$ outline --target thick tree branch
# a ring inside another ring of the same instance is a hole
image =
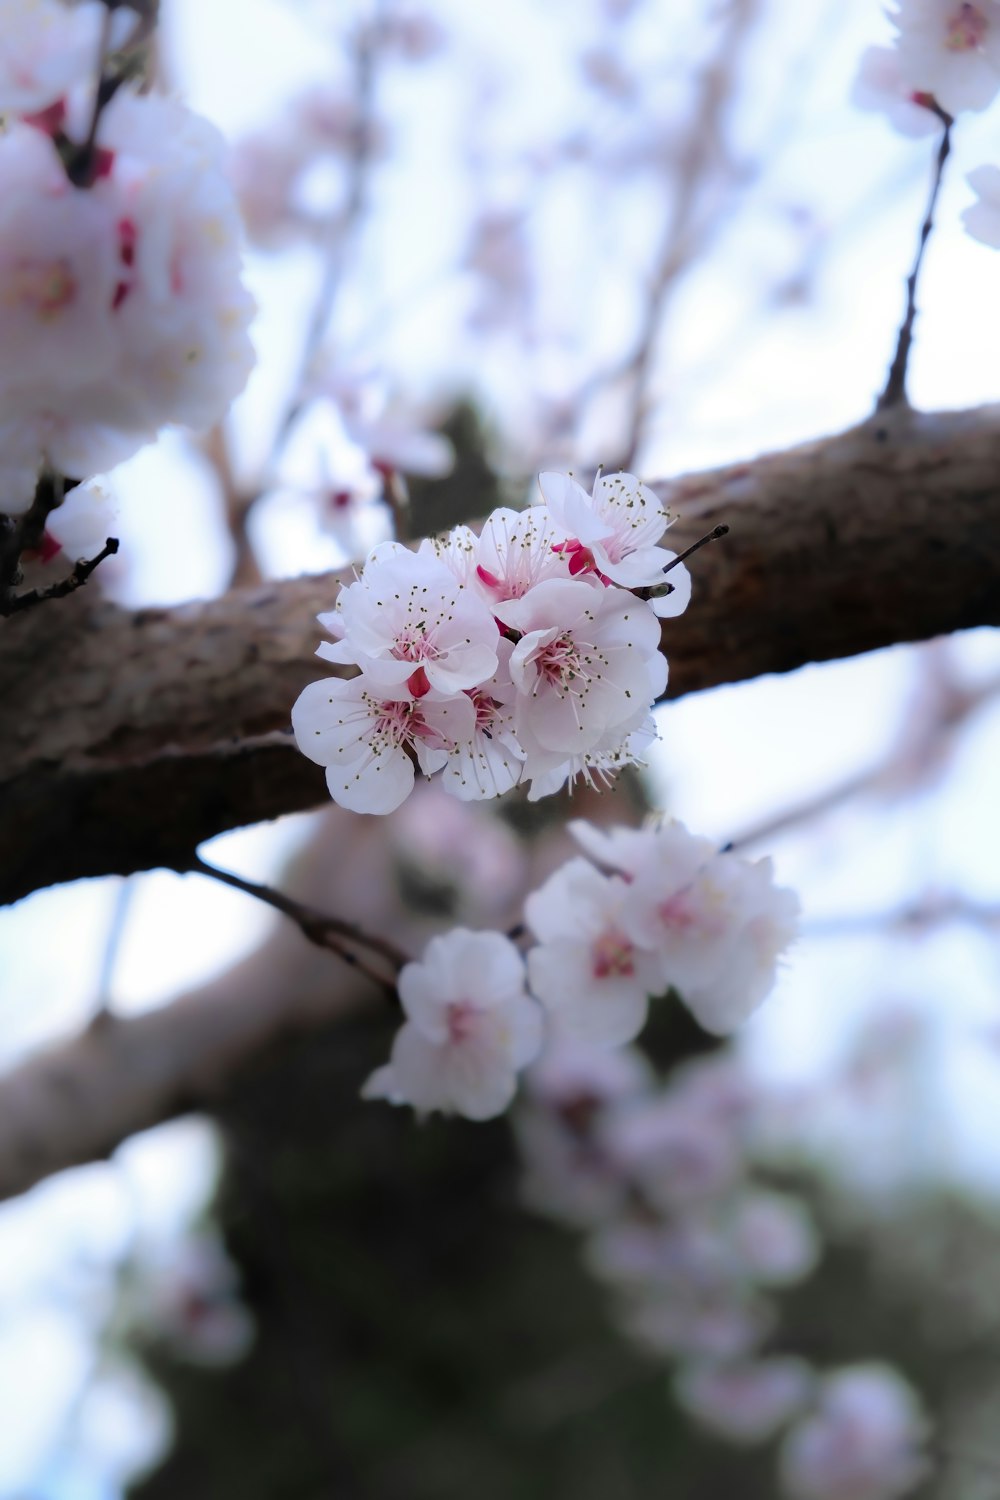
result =
[[[38,887],[84,876],[187,864],[197,842],[226,829],[324,802],[323,773],[294,750],[288,727],[290,707],[300,689],[325,669],[312,656],[320,635],[314,616],[332,605],[336,580],[327,576],[286,581],[171,610],[123,611],[82,591],[48,610],[28,611],[0,626],[0,902],[10,902]],[[695,599],[686,616],[663,626],[673,695],[1000,620],[1000,408],[922,415],[901,406],[835,438],[677,481],[668,499],[682,517],[668,538],[677,551],[720,523],[731,533],[694,559]]]

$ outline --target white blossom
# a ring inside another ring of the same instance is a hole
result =
[[[969,234],[975,239],[994,248],[1000,248],[1000,167],[993,165],[984,165],[975,169],[967,175],[967,180],[977,195],[978,201],[965,209],[962,214],[962,219]]]
[[[389,689],[407,684],[417,698],[432,690],[452,694],[475,688],[492,678],[497,671],[499,632],[491,613],[479,599],[461,587],[451,572],[435,557],[425,552],[417,554],[396,543],[386,542],[373,549],[358,580],[340,593],[335,617],[321,616],[322,622],[340,633],[340,641],[321,646],[319,653],[332,662],[360,665],[370,682]]]
[[[57,102],[79,82],[96,80],[99,45],[106,6],[96,0],[76,5],[57,0],[0,0],[0,36],[4,41],[0,53],[0,114],[40,113]]]
[[[817,1410],[790,1431],[781,1449],[780,1470],[784,1492],[793,1500],[891,1500],[908,1492],[926,1472],[926,1462],[920,1450],[927,1430],[917,1397],[902,1377],[888,1366],[873,1363],[845,1368],[827,1377],[821,1385]]]
[[[0,509],[16,514],[28,506],[41,465],[80,479],[107,469],[131,454],[169,422],[206,426],[219,417],[246,381],[253,357],[247,329],[253,306],[240,281],[239,225],[232,194],[222,171],[222,139],[212,127],[172,101],[122,90],[103,112],[98,138],[102,164],[95,181],[85,189],[70,184],[52,138],[28,124],[14,123],[0,138],[0,276],[4,283],[0,328],[4,357],[0,378]]]
[[[553,579],[534,586],[520,602],[519,627],[524,632],[511,657],[510,670],[518,695],[516,705],[518,736],[529,735],[542,749],[566,756],[586,754],[609,735],[628,735],[666,685],[666,660],[659,652],[659,625],[646,606],[621,589],[598,589],[577,580]]]
[[[930,95],[922,95],[905,78],[901,71],[899,53],[892,48],[871,46],[862,53],[851,92],[851,102],[863,110],[885,114],[892,126],[902,134],[914,138],[940,131],[942,123],[931,107],[933,101]]]
[[[947,113],[954,115],[964,110],[982,110],[990,104],[1000,90],[1000,5],[994,0],[899,0],[899,7],[891,17],[898,31],[897,46],[900,74],[915,91],[931,95]]]
[[[532,991],[545,1005],[557,1034],[596,1046],[618,1047],[634,1039],[645,1024],[649,995],[657,989],[656,957],[639,949],[623,930],[622,909],[631,894],[627,885],[615,877],[604,876],[585,860],[575,859],[562,866],[525,903],[526,920],[539,943],[528,952],[528,971]]]
[[[404,686],[394,689],[376,689],[363,676],[348,681],[334,677],[307,685],[292,708],[292,723],[299,750],[326,769],[328,789],[335,802],[353,811],[382,814],[392,812],[406,799],[414,785],[413,757],[426,776],[440,770],[455,751],[457,742],[471,737],[476,710],[464,693],[441,702],[430,698],[414,699]]]
[[[602,580],[629,589],[664,587],[666,592],[650,601],[650,606],[660,618],[680,615],[690,600],[691,582],[687,569],[676,560],[676,554],[656,545],[672,520],[655,495],[634,476],[623,472],[597,476],[590,497],[571,476],[550,472],[539,475],[539,486],[561,539],[558,545],[566,553],[571,576],[594,573]]]
[[[542,1012],[524,990],[524,964],[515,946],[501,934],[459,928],[431,940],[421,961],[405,965],[399,976],[398,992],[407,1020],[395,1039],[389,1063],[372,1074],[363,1091],[365,1098],[384,1098],[395,1104],[411,1104],[420,1114],[437,1110],[483,1121],[504,1112],[515,1094],[518,1072],[536,1057],[542,1045]]]
[[[442,775],[443,789],[463,800],[476,800],[496,797],[512,789],[519,781],[523,770],[524,752],[516,736],[513,705],[516,694],[509,674],[509,660],[513,648],[510,641],[501,638],[497,646],[499,665],[494,677],[467,693],[476,714],[471,737],[456,742],[454,754],[449,758]]]

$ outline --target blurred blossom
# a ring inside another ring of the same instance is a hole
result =
[[[927,1428],[916,1394],[901,1376],[888,1366],[873,1363],[846,1368],[826,1377],[821,1386],[816,1412],[793,1428],[782,1447],[780,1463],[783,1491],[793,1500],[889,1500],[907,1493],[926,1474],[927,1464],[922,1451]]]
[[[731,1228],[735,1247],[753,1278],[764,1286],[779,1286],[798,1282],[813,1271],[819,1257],[819,1240],[812,1218],[805,1204],[789,1194],[755,1189],[741,1195],[734,1206]]]
[[[498,920],[515,906],[527,872],[524,847],[508,827],[480,806],[462,802],[444,792],[438,784],[422,782],[394,818],[389,833],[399,862],[448,892],[456,919]]]
[[[851,92],[851,101],[861,110],[884,113],[894,128],[904,135],[918,137],[942,130],[941,122],[933,110],[920,102],[921,96],[904,80],[897,53],[889,48],[872,46],[862,54]]]
[[[751,1445],[765,1441],[802,1408],[812,1387],[812,1373],[807,1363],[802,1359],[774,1357],[741,1364],[695,1364],[682,1368],[674,1380],[673,1387],[678,1402],[703,1426],[731,1443]]]
[[[132,1319],[146,1336],[168,1345],[176,1357],[197,1364],[225,1366],[244,1356],[253,1338],[253,1320],[239,1299],[239,1276],[217,1236],[205,1230],[168,1244],[142,1259],[130,1301]]]

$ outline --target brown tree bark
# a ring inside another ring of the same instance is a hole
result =
[[[312,656],[321,634],[314,617],[335,600],[335,578],[323,575],[234,591],[209,603],[127,612],[85,593],[6,621],[0,630],[0,902],[10,902],[39,887],[85,876],[184,864],[197,842],[221,831],[323,802],[323,773],[296,752],[288,729],[290,707],[301,687],[325,670]],[[669,499],[681,516],[669,539],[677,549],[723,521],[731,534],[694,558],[695,598],[686,616],[663,626],[671,672],[669,696],[1000,620],[1000,408],[964,412],[920,414],[905,408],[885,413],[837,437],[676,481]]]

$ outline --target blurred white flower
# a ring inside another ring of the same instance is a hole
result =
[[[542,1011],[524,990],[524,964],[515,946],[501,934],[459,928],[430,942],[421,961],[404,966],[398,981],[399,997],[408,1020],[395,1039],[389,1063],[370,1076],[362,1096],[412,1106],[420,1113],[436,1111],[461,1114],[473,1120],[485,1120],[504,1112],[515,1095],[518,1073],[537,1056],[542,1044]]]

